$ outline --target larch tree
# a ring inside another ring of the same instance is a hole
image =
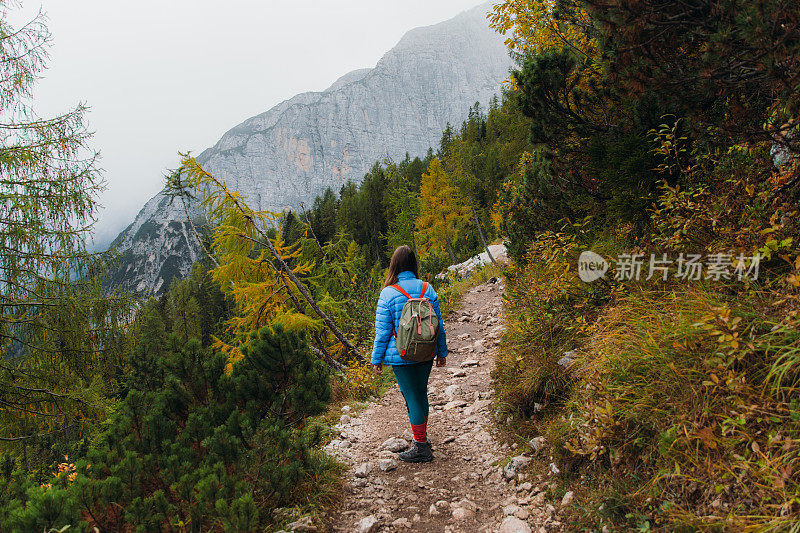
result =
[[[103,258],[88,253],[85,246],[97,206],[96,194],[104,186],[96,165],[98,155],[87,145],[91,135],[85,125],[86,106],[80,105],[57,117],[42,118],[31,108],[32,91],[45,65],[51,37],[41,12],[20,28],[12,26],[7,19],[16,2],[0,0],[0,441],[22,444],[23,466],[30,465],[26,444],[80,436],[86,421],[103,415],[103,400],[120,368],[113,340],[118,322],[126,319],[126,310],[118,301],[105,298],[100,283],[103,272]]]
[[[333,366],[341,366],[331,355],[331,346],[324,339],[323,332],[327,331],[333,338],[334,346],[341,354],[359,361],[365,360],[359,351],[310,292],[304,279],[311,275],[314,263],[301,260],[301,248],[298,243],[288,244],[283,238],[281,228],[277,227],[280,217],[276,213],[252,209],[242,195],[228,188],[226,183],[207,172],[193,157],[185,154],[179,170],[168,177],[168,187],[175,191],[192,192],[203,199],[200,205],[207,210],[209,221],[214,228],[212,249],[219,265],[211,272],[222,288],[232,297],[238,308],[238,315],[229,320],[229,334],[245,343],[228,343],[218,338],[215,347],[228,355],[232,363],[242,358],[242,348],[249,345],[249,333],[267,325],[278,325],[290,331],[304,331],[317,341],[314,350]]]
[[[445,247],[453,263],[457,262],[451,239],[463,226],[469,219],[471,213],[468,205],[460,192],[451,182],[450,178],[438,158],[434,158],[429,165],[428,172],[422,176],[420,195],[420,214],[417,220],[417,227],[420,233],[420,248],[426,253],[435,252]]]

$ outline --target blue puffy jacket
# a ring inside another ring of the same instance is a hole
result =
[[[371,364],[403,365],[416,363],[401,358],[397,349],[396,340],[393,334],[398,326],[402,308],[408,299],[402,293],[391,287],[386,287],[381,291],[377,306],[375,322],[375,338],[373,352],[371,358]],[[437,353],[437,357],[447,357],[446,337],[441,313],[436,292],[429,283],[425,296],[430,300],[439,319],[439,330]],[[411,271],[403,271],[398,276],[398,285],[413,297],[418,297],[422,291],[423,281],[417,279]]]

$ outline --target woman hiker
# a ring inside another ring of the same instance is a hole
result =
[[[375,322],[375,340],[371,361],[377,374],[381,373],[383,364],[392,366],[397,382],[405,400],[413,435],[413,446],[398,457],[405,462],[428,462],[433,460],[432,450],[426,432],[429,409],[427,393],[428,382],[435,355],[436,367],[445,367],[447,352],[446,338],[440,309],[436,293],[432,286],[419,280],[417,256],[409,246],[400,246],[394,252],[390,262],[385,283],[378,301]],[[410,307],[404,320],[411,318],[415,328],[406,327],[398,339],[401,313],[409,300]],[[412,348],[398,350],[398,343],[406,345],[410,329],[416,329],[418,336],[412,338],[419,344]],[[427,339],[432,339],[429,346],[424,345]]]

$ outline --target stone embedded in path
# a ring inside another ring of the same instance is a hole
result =
[[[374,466],[369,462],[364,462],[354,469],[354,474],[356,478],[366,478],[371,472]]]
[[[452,511],[452,515],[453,519],[458,520],[467,520],[472,518],[475,516],[475,512],[470,509],[462,507],[457,507]]]
[[[529,458],[521,455],[515,457],[511,459],[503,470],[503,474],[506,479],[509,480],[513,479],[517,474],[520,468],[528,464],[532,460]]]
[[[480,430],[474,437],[476,441],[484,443],[487,443],[493,440],[492,436],[485,430]]]
[[[378,459],[378,466],[382,471],[387,472],[393,470],[397,467],[397,463],[394,459],[390,458]]]
[[[482,410],[491,405],[491,400],[477,400],[465,410],[465,415],[469,416]]]
[[[298,532],[313,533],[318,531],[317,527],[312,524],[312,520],[310,516],[306,516],[287,525],[288,530],[292,532]]]
[[[532,484],[529,482],[525,482],[520,484],[517,488],[517,492],[528,492],[532,490]]]
[[[451,410],[457,408],[465,407],[467,404],[467,402],[462,400],[454,400],[444,405],[443,409],[446,410]]]
[[[377,518],[373,515],[368,516],[363,518],[356,524],[355,533],[374,533],[378,530],[379,526],[379,522]]]
[[[341,408],[341,412],[345,414],[349,414],[351,410],[351,407],[348,405],[346,405]]]
[[[396,528],[411,528],[411,522],[406,518],[398,518],[392,522],[392,526]]]
[[[473,359],[467,359],[469,360],[465,360],[459,365],[463,368],[470,367],[475,367],[480,366],[480,361]]]
[[[444,393],[445,397],[449,400],[454,400],[456,396],[461,395],[461,388],[458,384],[453,384],[446,387]]]
[[[350,416],[346,414],[343,414],[340,419],[339,424],[342,425],[346,425],[350,424],[351,420]]]
[[[521,508],[517,505],[513,504],[511,504],[503,506],[503,514],[506,516],[512,516]]]
[[[450,505],[446,500],[438,500],[434,505],[439,512],[443,512],[449,509]]]
[[[459,501],[448,504],[452,510],[452,517],[456,520],[467,520],[473,518],[477,511],[477,505],[469,499],[464,498]]]
[[[381,445],[381,449],[390,451],[391,452],[401,452],[409,448],[409,444],[405,439],[394,437],[388,439]]]
[[[462,369],[458,369],[458,370],[453,371],[453,377],[465,377],[467,376],[467,372],[466,371]]]
[[[529,525],[522,520],[513,516],[508,516],[503,521],[496,533],[531,533],[532,531]]]

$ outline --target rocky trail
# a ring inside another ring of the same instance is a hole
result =
[[[329,513],[332,531],[366,533],[395,531],[454,532],[494,532],[515,533],[557,531],[562,529],[555,506],[545,500],[548,478],[545,474],[537,476],[517,471],[531,460],[521,455],[513,458],[505,468],[501,467],[512,451],[493,437],[491,371],[494,366],[495,350],[504,329],[501,301],[503,284],[493,279],[468,291],[459,310],[446,317],[445,325],[450,353],[446,367],[433,369],[430,380],[429,397],[431,404],[428,433],[435,455],[434,461],[426,464],[408,464],[397,459],[396,454],[408,445],[410,430],[403,398],[396,385],[379,400],[369,404],[356,415],[347,405],[337,427],[341,435],[325,448],[350,466],[341,504]]]

